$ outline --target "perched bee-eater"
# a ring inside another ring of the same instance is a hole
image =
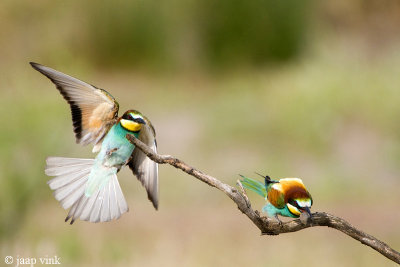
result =
[[[305,187],[301,179],[297,178],[285,178],[278,180],[280,181],[273,180],[268,176],[262,176],[264,179],[264,185],[262,182],[247,178],[241,175],[244,179],[240,181],[244,187],[253,191],[265,198],[269,202],[261,209],[271,217],[275,217],[281,224],[281,222],[277,216],[279,215],[287,217],[298,218],[301,214],[305,212],[311,217],[310,209],[313,202],[312,197]]]
[[[119,105],[111,95],[106,91],[50,68],[36,63],[30,63],[32,67],[47,77],[54,83],[61,94],[70,105],[74,130],[77,143],[84,145],[93,144],[93,153],[98,153],[95,159],[48,157],[46,161],[47,165],[45,171],[48,176],[56,176],[47,182],[54,193],[55,198],[59,201],[64,209],[70,209],[65,222],[71,219],[71,224],[77,219],[93,222],[106,222],[118,218],[124,213],[128,211],[128,207],[116,175],[124,165],[128,165],[146,189],[148,196],[154,207],[158,209],[158,165],[154,162],[127,140],[126,135],[132,134],[150,147],[156,152],[155,130],[149,120],[139,112],[135,110],[127,110],[122,117],[118,117]]]

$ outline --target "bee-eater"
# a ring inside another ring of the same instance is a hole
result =
[[[277,216],[279,215],[287,217],[298,218],[301,214],[305,212],[311,217],[310,207],[311,208],[313,201],[311,196],[305,187],[301,179],[297,178],[283,178],[279,180],[273,180],[268,176],[262,176],[264,179],[264,183],[241,175],[244,179],[240,181],[244,187],[253,191],[265,198],[268,202],[262,209],[268,216],[276,218],[281,224],[281,222]]]
[[[138,111],[134,110],[127,110],[122,117],[118,117],[119,104],[115,100],[111,94],[104,90],[45,66],[31,62],[32,67],[51,80],[64,98],[70,105],[74,130],[77,143],[84,145],[93,144],[93,153],[98,153],[94,159],[51,157],[46,158],[47,165],[45,171],[48,176],[56,176],[47,182],[54,193],[55,198],[59,201],[64,209],[70,209],[65,222],[71,219],[71,224],[77,219],[93,222],[106,222],[118,218],[124,213],[128,211],[128,206],[118,181],[117,174],[124,165],[128,165],[147,191],[148,197],[156,210],[158,206],[158,165],[149,158],[126,139],[126,134],[132,134],[150,147],[155,153],[157,149],[154,129],[149,120]]]

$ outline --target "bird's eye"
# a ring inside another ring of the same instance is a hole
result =
[[[291,199],[287,202],[289,203],[293,206],[297,208],[300,208],[296,200],[292,199]]]

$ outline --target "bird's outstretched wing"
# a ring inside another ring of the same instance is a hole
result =
[[[31,62],[32,67],[44,75],[52,81],[60,92],[70,105],[74,130],[76,138],[76,142],[85,145],[92,143],[95,145],[100,143],[105,135],[117,119],[119,106],[115,100],[107,91],[103,90],[70,76],[45,66]],[[95,146],[94,151],[99,147]]]
[[[158,209],[158,164],[153,161],[146,156],[142,151],[138,149],[134,149],[130,160],[128,164],[130,168],[146,189],[148,196],[149,200],[152,202],[155,209]],[[155,136],[155,131],[149,120],[143,116],[146,122],[142,127],[140,131],[139,138],[142,142],[149,146],[157,154],[157,146]]]

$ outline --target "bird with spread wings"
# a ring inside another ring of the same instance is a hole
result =
[[[54,195],[64,209],[70,209],[65,221],[71,220],[71,224],[77,219],[93,222],[105,222],[117,219],[124,213],[128,211],[128,206],[118,181],[117,174],[123,166],[128,165],[147,191],[148,197],[154,207],[158,210],[158,165],[154,162],[127,140],[126,135],[132,134],[150,147],[156,153],[157,147],[154,128],[149,120],[137,110],[128,110],[122,116],[118,117],[119,104],[115,100],[111,94],[106,91],[48,67],[30,62],[31,66],[51,80],[70,106],[76,142],[83,145],[94,144],[93,152],[98,154],[94,159],[47,157],[45,174],[55,177],[47,182],[53,191]]]

